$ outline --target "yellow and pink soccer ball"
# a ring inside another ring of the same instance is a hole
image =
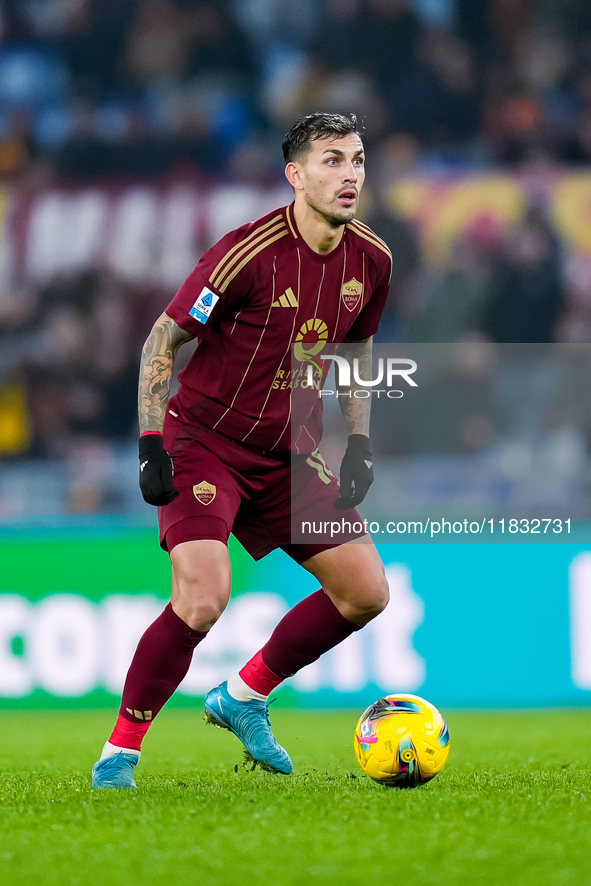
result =
[[[450,746],[449,730],[443,717],[437,708],[423,698],[409,694],[391,694],[383,697],[367,708],[360,717],[355,731],[354,744],[356,757],[364,773],[383,786],[414,787],[428,782],[442,770],[448,758]]]

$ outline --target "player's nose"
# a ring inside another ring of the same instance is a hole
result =
[[[356,183],[358,178],[357,168],[351,163],[348,166],[344,173],[343,183]]]

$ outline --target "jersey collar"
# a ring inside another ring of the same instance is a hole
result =
[[[297,246],[317,261],[324,262],[328,261],[341,254],[348,234],[348,225],[345,225],[345,229],[342,237],[337,247],[329,253],[321,254],[314,251],[306,242],[299,231],[295,218],[294,209],[294,202],[284,208],[285,219],[290,233],[290,236]]]

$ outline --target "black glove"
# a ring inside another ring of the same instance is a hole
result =
[[[334,508],[346,510],[354,507],[363,501],[374,479],[373,468],[373,460],[370,437],[360,434],[351,434],[348,439],[348,445],[344,455],[340,470],[340,496],[335,503]]]
[[[174,469],[171,457],[164,449],[162,435],[155,433],[143,435],[139,439],[139,458],[140,462],[139,483],[144,500],[148,503],[154,505],[166,505],[173,501],[180,493],[175,489],[173,482]]]

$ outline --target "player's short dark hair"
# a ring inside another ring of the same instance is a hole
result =
[[[302,117],[297,120],[285,136],[282,145],[283,154],[286,164],[299,158],[310,149],[310,142],[327,136],[342,137],[352,133],[362,134],[363,128],[354,113],[345,114],[321,113],[314,113]]]

